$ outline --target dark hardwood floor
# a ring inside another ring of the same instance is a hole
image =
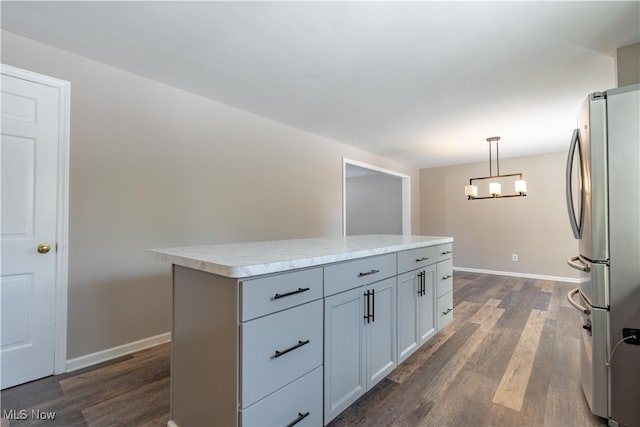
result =
[[[334,420],[330,426],[551,426],[576,427],[605,425],[603,421],[591,415],[580,390],[579,367],[580,326],[578,312],[569,306],[565,297],[572,284],[559,282],[457,272],[454,276],[454,321],[358,401]],[[90,426],[166,426],[169,416],[169,368],[170,346],[166,344],[77,372],[43,379],[2,391],[0,401],[3,413],[1,425]],[[53,421],[7,420],[5,415],[10,409],[53,411],[57,414]]]
[[[65,426],[166,426],[169,418],[170,344],[165,344],[68,374],[53,376],[4,390],[0,394],[0,404],[2,408],[2,426]],[[46,421],[31,419],[32,410],[39,410],[45,412],[55,412],[55,419]],[[27,411],[27,420],[7,420],[5,416],[10,409]]]

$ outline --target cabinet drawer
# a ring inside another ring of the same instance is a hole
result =
[[[322,367],[320,367],[291,383],[248,408],[240,411],[240,423],[243,427],[252,426],[283,426],[288,425],[300,419],[296,426],[323,426],[322,411],[323,388],[322,381]]]
[[[398,274],[400,274],[432,264],[437,262],[438,255],[439,253],[436,246],[428,246],[430,247],[425,247],[407,250],[398,252],[397,264],[398,266]]]
[[[439,331],[453,320],[453,292],[448,292],[442,296],[437,299],[437,327]]]
[[[371,283],[396,275],[396,255],[396,253],[370,257],[328,265],[324,269],[324,292],[325,296],[332,295],[341,292],[363,285]]]
[[[437,265],[437,297],[441,296],[448,292],[451,292],[453,287],[453,277],[452,260],[448,259],[440,262]]]
[[[438,262],[443,260],[452,258],[452,243],[449,243],[445,244],[439,245],[435,247],[436,251],[436,261],[439,261]]]
[[[323,300],[319,300],[241,324],[241,393],[241,408],[246,408],[262,398],[322,364],[323,350]]]
[[[241,281],[241,321],[245,321],[321,298],[323,294],[323,272],[321,267],[265,277]]]

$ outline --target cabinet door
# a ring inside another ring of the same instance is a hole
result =
[[[399,275],[397,279],[397,330],[398,364],[407,359],[419,346],[419,335],[418,331],[419,319],[417,300],[418,298],[420,274],[423,270],[418,270]]]
[[[365,325],[367,357],[367,391],[392,371],[397,365],[396,340],[396,278],[394,277],[369,286],[371,305],[371,321]]]
[[[367,300],[364,294],[366,289],[361,287],[325,298],[325,355],[324,392],[325,416],[324,420],[326,424],[360,397],[366,391],[365,350],[365,336],[364,332],[365,322],[364,313]]]
[[[424,294],[418,297],[419,331],[419,345],[421,345],[430,339],[436,332],[435,304],[436,269],[435,265],[432,265],[422,270],[426,273],[423,275],[424,285]]]

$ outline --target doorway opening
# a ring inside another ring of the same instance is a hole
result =
[[[410,176],[405,174],[349,159],[343,157],[343,235],[376,234],[400,234],[407,235],[411,234]]]

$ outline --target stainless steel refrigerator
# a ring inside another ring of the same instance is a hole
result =
[[[583,272],[581,285],[568,294],[569,303],[582,312],[581,367],[583,392],[593,414],[609,419],[609,425],[640,426],[640,85],[632,85],[589,95],[580,109],[567,160],[566,180],[567,204],[571,226],[578,243],[578,254],[567,260],[570,266]]]

